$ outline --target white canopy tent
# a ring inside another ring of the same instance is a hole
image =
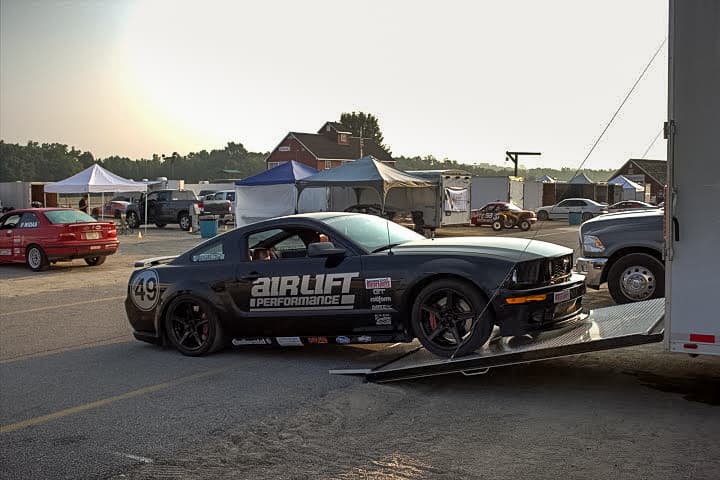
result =
[[[101,201],[104,205],[104,193],[141,192],[147,192],[147,185],[142,182],[137,182],[123,178],[105,169],[97,164],[93,165],[82,171],[74,175],[63,180],[45,185],[44,190],[47,193],[101,193]],[[147,219],[147,196],[145,196],[146,200],[145,210]]]

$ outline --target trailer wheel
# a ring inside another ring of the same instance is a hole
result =
[[[664,265],[651,255],[643,253],[633,253],[620,258],[612,265],[608,273],[608,288],[612,297],[617,304],[623,304],[663,297],[665,296],[664,288],[665,280]]]
[[[492,229],[495,231],[499,231],[503,229],[503,221],[500,219],[496,219],[498,220],[494,220],[492,224]]]
[[[416,299],[412,309],[411,323],[415,334],[424,347],[435,355],[446,357],[467,355],[482,347],[490,337],[494,324],[494,316],[484,295],[475,287],[459,280],[443,279],[431,283],[421,290]]]

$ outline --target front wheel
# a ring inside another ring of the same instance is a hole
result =
[[[26,262],[29,268],[35,272],[47,270],[49,267],[49,262],[46,255],[44,251],[40,246],[36,245],[32,245],[27,248],[26,254]]]
[[[518,226],[523,231],[528,231],[531,227],[531,222],[525,219],[521,220]]]
[[[105,262],[107,257],[105,256],[96,256],[98,257],[94,257],[86,258],[84,259],[88,266],[97,266],[101,265]]]
[[[126,221],[129,228],[132,229],[138,228],[140,225],[139,217],[138,217],[137,213],[133,212],[128,212],[126,216]]]
[[[414,333],[424,347],[433,354],[444,357],[459,356],[470,354],[484,345],[490,337],[494,323],[493,315],[483,294],[476,288],[462,281],[448,279],[433,282],[421,290],[413,306],[411,322]]]
[[[191,225],[191,219],[188,213],[186,212],[182,212],[178,217],[178,222],[179,226],[182,230],[187,231],[190,229]]]
[[[664,297],[665,277],[664,265],[653,256],[643,253],[636,253],[623,256],[613,264],[608,273],[608,288],[613,299],[618,304],[622,304]]]
[[[182,295],[173,300],[165,316],[165,331],[170,342],[182,354],[190,356],[200,356],[214,352],[224,347],[224,336],[216,315],[214,309],[204,301],[191,295]]]

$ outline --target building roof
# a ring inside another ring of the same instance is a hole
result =
[[[336,131],[342,133],[352,133],[349,128],[342,124],[338,122],[332,122],[328,121],[330,122],[325,122],[322,127],[318,130],[317,134],[322,134],[325,130],[326,126],[330,125],[329,126]]]
[[[350,137],[347,145],[339,144],[326,136],[318,134],[291,132],[291,134],[319,159],[356,160],[363,156],[370,155],[381,161],[393,161],[392,156],[378,144],[375,140],[364,138],[363,143],[362,156],[360,152],[360,137]]]
[[[620,169],[613,174],[610,178],[614,178],[621,174],[626,173],[624,171],[631,163],[647,176],[651,178],[660,185],[667,185],[667,162],[663,160],[635,159],[629,159]]]

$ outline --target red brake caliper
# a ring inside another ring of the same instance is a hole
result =
[[[433,331],[437,329],[437,321],[435,315],[432,313],[430,313],[429,316],[429,321],[431,329],[431,331]]]

